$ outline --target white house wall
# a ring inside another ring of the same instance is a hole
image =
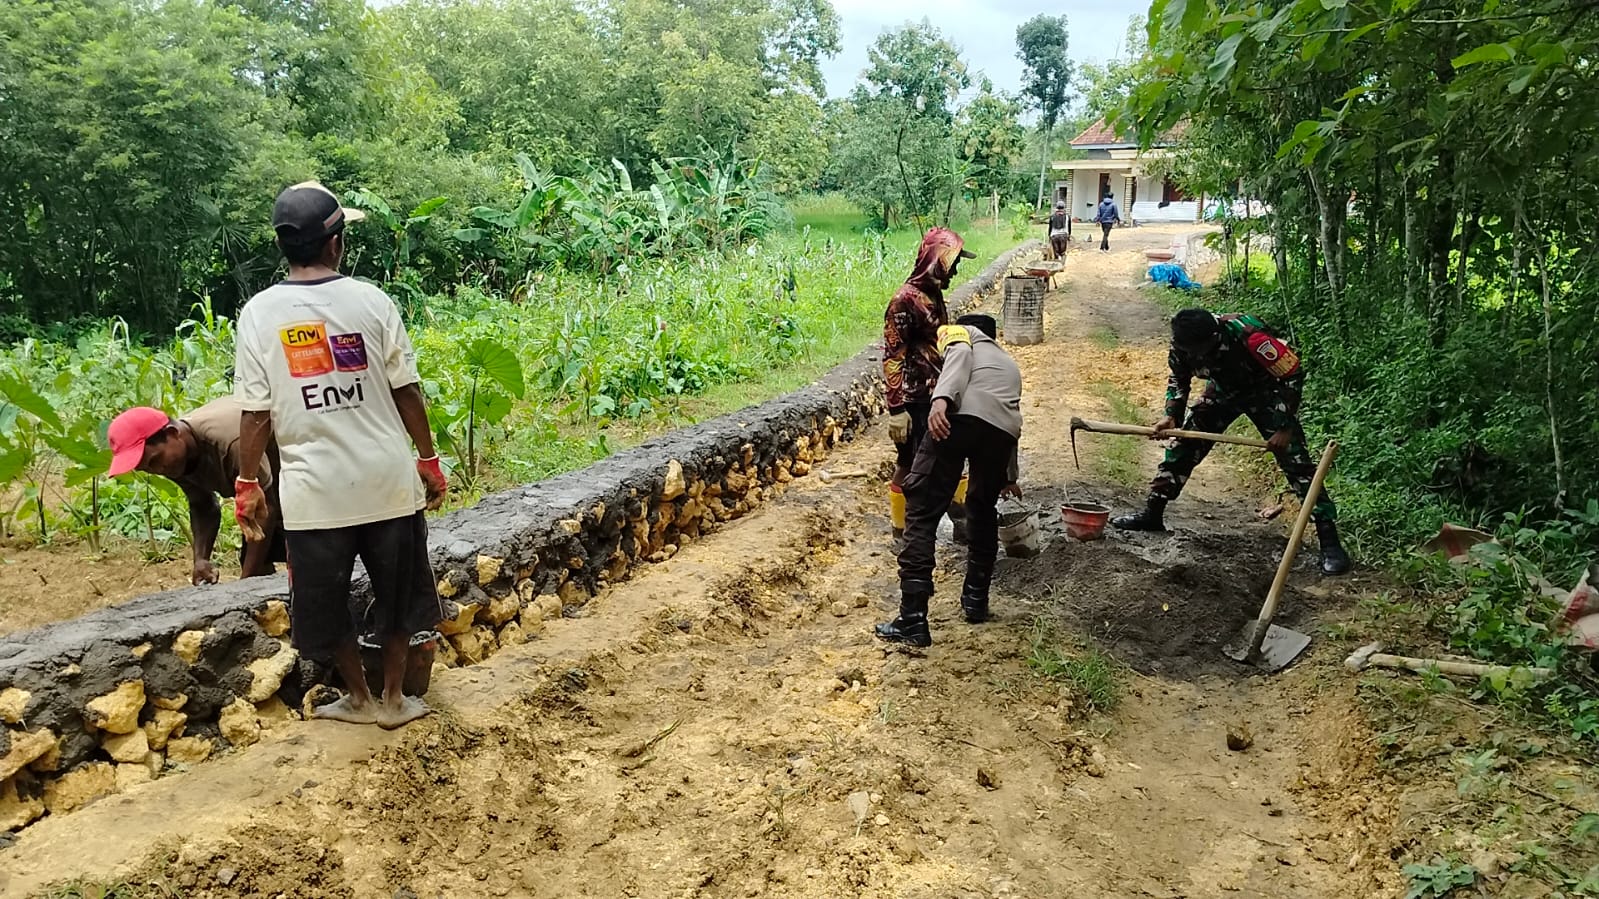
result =
[[[1149,200],[1140,199],[1134,206],[1133,217],[1135,221],[1144,223],[1163,222],[1193,222],[1197,220],[1198,212],[1198,205],[1196,201],[1176,201],[1161,208],[1158,196]],[[1145,187],[1140,184],[1140,194]]]

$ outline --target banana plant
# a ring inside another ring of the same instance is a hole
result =
[[[511,413],[514,399],[524,398],[526,386],[520,361],[514,352],[503,344],[488,338],[480,338],[469,344],[461,360],[464,366],[466,399],[462,402],[458,392],[436,379],[427,380],[423,386],[429,397],[429,419],[436,438],[464,466],[467,485],[475,484],[479,474],[479,429],[484,425],[498,425]]]

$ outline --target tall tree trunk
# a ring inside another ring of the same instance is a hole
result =
[[[1344,277],[1345,245],[1343,223],[1347,215],[1347,194],[1335,190],[1327,183],[1327,179],[1313,168],[1307,168],[1307,174],[1315,196],[1319,213],[1319,237],[1327,281],[1335,307],[1341,304],[1345,284]]]
[[[1453,185],[1454,157],[1452,151],[1440,151],[1433,189],[1429,190],[1429,199],[1436,197],[1436,204],[1431,212],[1426,241],[1426,249],[1429,337],[1434,348],[1442,347],[1449,334],[1450,262],[1456,219]]]
[[[1045,207],[1045,182],[1050,160],[1050,148],[1052,132],[1052,125],[1046,125],[1043,140],[1043,145],[1041,151],[1041,164],[1038,185],[1038,195],[1036,209],[1042,211]]]
[[[1556,412],[1557,408],[1554,395],[1554,371],[1552,339],[1552,315],[1551,282],[1548,270],[1549,256],[1553,254],[1553,248],[1544,246],[1540,240],[1538,251],[1543,319],[1543,337],[1546,367],[1546,388],[1545,392],[1546,410],[1549,422],[1556,483],[1554,505],[1557,510],[1563,507],[1566,493],[1562,449]]]

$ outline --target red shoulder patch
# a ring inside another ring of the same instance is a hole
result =
[[[1284,342],[1264,332],[1256,331],[1247,335],[1246,344],[1251,355],[1261,367],[1278,379],[1290,377],[1299,372],[1300,360],[1297,354]]]

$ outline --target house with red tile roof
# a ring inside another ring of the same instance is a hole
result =
[[[1054,200],[1064,201],[1074,219],[1090,220],[1098,201],[1107,194],[1113,194],[1127,222],[1199,222],[1204,198],[1190,195],[1170,179],[1150,174],[1148,164],[1153,160],[1166,155],[1181,139],[1185,127],[1180,124],[1161,135],[1148,148],[1141,148],[1135,139],[1117,133],[1103,118],[1096,121],[1071,141],[1070,146],[1081,153],[1081,158],[1054,162],[1052,168],[1056,175]]]

